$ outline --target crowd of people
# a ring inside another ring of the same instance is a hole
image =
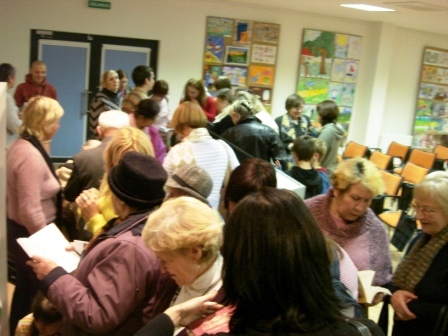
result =
[[[374,270],[373,285],[387,287],[392,291],[391,297],[375,296],[373,303],[391,304],[395,312],[393,335],[443,335],[448,315],[447,261],[448,241],[448,172],[431,173],[414,188],[413,207],[423,230],[393,275],[389,247],[389,238],[382,223],[369,207],[373,198],[383,193],[385,188],[380,171],[365,158],[351,158],[338,163],[337,154],[345,135],[344,129],[337,121],[340,109],[333,101],[324,101],[317,105],[318,121],[313,121],[303,113],[305,101],[295,93],[286,98],[285,113],[274,120],[256,95],[245,89],[233,89],[225,76],[215,80],[215,97],[211,96],[198,78],[187,80],[181,101],[172,114],[169,109],[167,81],[157,79],[149,66],[137,66],[130,75],[136,87],[130,88],[128,75],[122,70],[108,70],[103,74],[99,91],[93,96],[89,118],[89,142],[73,159],[63,182],[50,159],[51,141],[58,129],[64,110],[57,100],[56,89],[46,81],[46,65],[41,61],[34,61],[25,81],[7,101],[8,140],[7,163],[7,218],[8,252],[15,264],[16,276],[10,318],[10,335],[172,335],[202,324],[204,334],[237,335],[384,335],[384,330],[357,310],[358,286],[357,271]],[[70,240],[83,238],[86,242],[77,270],[69,274],[51,259],[36,255],[28,256],[17,242],[17,238],[28,237],[54,222]],[[277,188],[277,175],[280,170],[306,187],[304,201],[292,191]],[[209,333],[202,316],[226,310],[223,328]],[[15,69],[9,64],[0,64],[0,78],[11,90],[15,84]],[[342,291],[354,302],[351,306],[341,299]]]

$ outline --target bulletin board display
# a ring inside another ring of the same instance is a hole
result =
[[[308,29],[304,29],[299,62],[299,71],[297,87],[297,92],[305,101],[305,106],[304,113],[308,115],[312,120],[317,121],[316,105],[320,102],[326,100],[334,100],[339,107],[340,113],[338,120],[348,132],[348,127],[350,122],[356,89],[356,85],[358,74],[362,43],[362,37],[358,36],[332,32]]]
[[[212,95],[215,93],[214,82],[219,76],[225,75],[230,79],[232,86],[249,88],[253,93],[259,96],[268,111],[270,110],[273,91],[280,32],[280,25],[276,24],[209,16],[207,18],[203,73],[204,84]]]
[[[413,131],[413,146],[431,151],[438,144],[448,147],[448,50],[430,47],[424,49],[421,71],[414,124]]]

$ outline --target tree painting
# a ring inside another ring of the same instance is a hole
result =
[[[320,68],[320,74],[324,75],[327,73],[326,64],[326,58],[334,58],[334,42],[335,34],[330,32],[325,32],[313,31],[307,30],[304,37],[304,41],[302,48],[302,55],[314,56],[315,57],[320,57],[321,61]],[[311,32],[307,35],[307,34],[308,32]]]

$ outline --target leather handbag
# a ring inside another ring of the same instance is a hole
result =
[[[359,331],[360,335],[365,336],[370,336],[372,335],[370,331],[367,326],[366,326],[362,323],[358,321],[352,320],[347,320],[347,324],[348,323],[353,326]]]

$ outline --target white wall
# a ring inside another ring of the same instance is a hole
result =
[[[141,38],[160,40],[159,67],[158,78],[166,79],[170,83],[171,105],[173,110],[181,95],[184,83],[193,76],[201,76],[202,60],[205,38],[206,17],[210,15],[277,23],[281,25],[281,32],[273,100],[273,116],[284,113],[284,99],[295,91],[297,83],[298,61],[303,29],[310,28],[359,35],[363,37],[363,47],[356,93],[353,118],[349,138],[373,146],[379,145],[380,134],[410,135],[411,131],[423,48],[429,46],[448,49],[448,36],[433,35],[401,28],[390,24],[359,22],[295,12],[225,4],[207,0],[112,0],[112,10],[91,9],[87,7],[87,0],[0,0],[0,62],[9,62],[16,66],[18,82],[22,80],[28,69],[29,59],[30,29],[45,29],[61,31]]]

